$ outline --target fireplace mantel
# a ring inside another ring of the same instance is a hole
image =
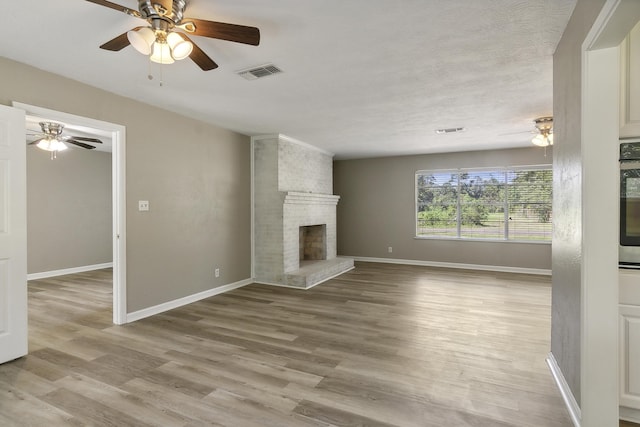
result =
[[[331,205],[336,206],[341,196],[335,195],[318,193],[302,192],[294,192],[290,191],[285,193],[284,204],[294,204],[317,205]]]

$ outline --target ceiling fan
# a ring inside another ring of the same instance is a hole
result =
[[[66,135],[68,136],[62,136],[64,124],[55,122],[44,121],[39,123],[41,129],[41,133],[35,133],[29,132],[30,139],[36,138],[27,145],[35,145],[39,148],[46,151],[50,151],[52,159],[56,158],[57,152],[66,150],[69,147],[65,144],[71,144],[86,149],[95,149],[96,147],[87,143],[98,144],[102,144],[101,140],[94,138]]]
[[[86,0],[93,3],[126,13],[131,16],[146,20],[148,25],[136,27],[103,44],[100,48],[112,51],[119,51],[130,44],[137,50],[146,55],[150,55],[151,61],[165,64],[189,57],[204,71],[215,69],[219,66],[191,40],[189,35],[201,36],[257,46],[260,41],[259,28],[184,17],[187,0],[138,0],[138,11],[104,0]]]

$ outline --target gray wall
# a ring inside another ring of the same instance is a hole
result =
[[[580,404],[581,328],[581,296],[582,228],[581,205],[582,181],[581,146],[581,73],[582,67],[581,46],[606,0],[590,0],[578,2],[554,55],[554,127],[555,141],[553,157],[554,167],[554,227],[552,261],[553,276],[552,297],[552,319],[551,350],[561,369],[576,399]]]
[[[544,269],[551,269],[551,245],[536,243],[488,242],[453,240],[415,239],[415,174],[417,170],[550,164],[552,158],[549,150],[546,158],[542,148],[530,148],[381,158],[334,161],[334,193],[341,196],[337,211],[338,219],[338,254],[348,256],[385,258],[509,267]],[[393,247],[393,253],[388,253],[389,246]]]
[[[111,154],[102,152],[71,148],[59,153],[57,160],[51,160],[50,153],[39,149],[34,145],[27,147],[27,185],[28,273],[44,272],[62,269],[108,263],[112,261],[112,225]]]
[[[126,126],[127,234],[127,312],[132,312],[226,284],[250,278],[250,229],[250,141],[248,137],[123,97],[0,57],[2,80],[1,104],[10,105],[12,100]],[[151,209],[148,213],[137,212],[137,200],[149,200]],[[220,278],[214,278],[214,267],[221,268]]]

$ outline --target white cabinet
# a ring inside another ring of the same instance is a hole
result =
[[[624,305],[640,306],[640,270],[626,269],[619,269],[619,304]]]
[[[632,408],[640,409],[640,306],[620,305],[620,312],[619,316],[620,320],[620,364],[621,370],[620,393],[620,405]]]
[[[633,28],[621,45],[621,84],[620,127],[620,138],[640,137],[640,23]]]
[[[640,421],[640,270],[627,270],[621,269],[619,276],[619,348],[620,388],[619,403],[621,407],[620,414],[622,418],[636,422]]]

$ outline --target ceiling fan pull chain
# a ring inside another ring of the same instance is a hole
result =
[[[152,67],[151,58],[150,60],[151,56],[150,54],[148,57],[148,78],[149,80],[153,80],[154,76],[153,78],[151,67]]]
[[[159,86],[162,87],[163,87],[163,57],[164,49],[160,49],[160,65],[159,63],[160,77]]]
[[[154,79],[151,68],[153,67],[151,59],[149,59],[148,66],[148,76],[147,76],[150,81]],[[159,69],[160,79],[159,86],[162,87],[163,85],[163,71],[162,64],[159,64]]]

